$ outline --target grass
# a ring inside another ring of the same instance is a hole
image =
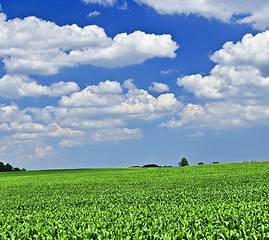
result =
[[[94,169],[36,171],[0,173],[0,239],[269,239],[269,162],[255,162],[249,163],[215,164],[184,167],[164,168]]]

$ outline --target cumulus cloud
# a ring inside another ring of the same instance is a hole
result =
[[[92,12],[91,12],[86,16],[89,17],[95,17],[101,14],[100,12],[96,11]]]
[[[32,117],[24,111],[21,111],[18,107],[17,105],[1,105],[0,108],[0,122],[10,122],[14,121],[15,118],[17,120],[15,121],[24,122],[32,121]]]
[[[50,157],[56,150],[51,146],[46,146],[44,147],[36,147],[34,151],[34,154],[30,156],[30,158],[35,159],[42,159]]]
[[[103,28],[93,25],[81,28],[74,24],[72,25],[59,26],[54,23],[37,18],[33,16],[22,19],[17,18],[7,21],[6,14],[0,13],[0,53],[8,73],[17,74],[31,74],[46,75],[58,73],[60,67],[71,67],[80,64],[89,64],[97,66],[110,67],[119,67],[128,65],[141,63],[148,59],[158,57],[166,57],[173,58],[176,56],[175,52],[178,48],[177,44],[173,41],[171,35],[167,34],[161,35],[149,34],[139,31],[129,34],[123,33],[116,35],[113,39],[107,36]]]
[[[137,88],[133,82],[135,80],[131,79],[127,79],[129,80],[125,80],[122,86],[124,88],[126,88],[130,90],[134,90],[137,89]]]
[[[107,82],[102,82],[97,85],[89,86],[84,89],[69,96],[63,96],[59,102],[59,107],[54,107],[50,106],[43,108],[27,108],[25,111],[30,114],[33,115],[36,120],[49,123],[54,121],[66,127],[87,128],[95,128],[108,126],[112,127],[125,125],[129,119],[136,119],[145,120],[158,119],[167,115],[172,115],[178,111],[182,107],[182,103],[177,100],[174,95],[170,93],[162,94],[156,98],[149,94],[146,90],[138,89],[131,89],[126,93],[122,93],[120,83],[113,81],[105,81]],[[110,88],[110,93],[106,90],[104,94],[99,94],[107,88],[104,86],[115,86]]]
[[[44,158],[47,159],[51,160],[51,157],[53,157],[53,154],[56,154],[56,150],[55,150],[46,144],[42,143],[39,141],[35,139],[36,140],[28,140],[24,139],[24,140],[13,139],[12,137],[7,136],[3,136],[0,138],[1,150],[0,157],[2,157],[5,161],[10,162],[19,166],[28,168],[28,167],[33,169],[33,164],[37,162],[40,164]],[[42,152],[41,148],[42,149],[45,150],[48,146],[48,152],[47,152],[43,154],[37,154]],[[39,151],[40,148],[41,151]],[[41,160],[41,162],[38,161]]]
[[[161,14],[187,14],[185,15],[194,14],[208,18],[215,18],[228,23],[234,21],[238,23],[247,23],[252,25],[256,29],[263,30],[269,27],[269,4],[267,0],[260,0],[256,1],[250,0],[241,0],[237,1],[229,0],[222,0],[218,1],[210,0],[201,1],[193,0],[183,0],[185,1],[171,0],[166,1],[160,0],[135,0],[137,3],[147,5],[151,7],[156,11]]]
[[[183,105],[170,93],[162,94],[155,98],[145,90],[136,88],[131,79],[125,81],[122,85],[116,81],[109,81],[101,82],[97,85],[91,85],[80,91],[72,93],[70,96],[62,96],[58,106],[47,106],[43,108],[34,108],[30,107],[20,110],[17,105],[2,105],[0,108],[0,128],[3,135],[1,139],[2,147],[6,149],[3,153],[7,159],[11,159],[15,157],[20,161],[38,161],[44,158],[53,158],[53,154],[57,154],[57,150],[48,148],[48,143],[53,142],[53,146],[64,147],[72,147],[103,142],[113,142],[117,143],[128,140],[136,140],[142,138],[143,134],[141,129],[127,126],[133,119],[144,121],[155,119],[160,119],[165,116],[174,115]],[[12,154],[9,150],[16,145],[16,153]],[[123,91],[123,84],[128,91]]]
[[[262,100],[263,101],[268,100],[269,86],[269,31],[267,31],[253,36],[249,33],[243,37],[242,41],[236,43],[228,42],[224,45],[222,49],[216,52],[211,56],[211,60],[215,62],[216,66],[210,71],[210,75],[206,76],[202,76],[201,74],[192,75],[179,78],[177,82],[179,86],[184,86],[185,89],[194,93],[198,97],[221,99],[233,98]]]
[[[12,135],[12,138],[17,139],[38,139],[46,137],[55,138],[66,137],[79,136],[83,135],[83,132],[78,130],[73,130],[69,128],[63,128],[61,127],[56,123],[49,124],[45,126],[45,125],[34,123],[19,124],[15,122],[10,122],[10,127],[12,131],[16,131],[16,134]]]
[[[119,102],[124,99],[119,95],[122,91],[122,89],[119,83],[115,81],[108,81],[104,82],[100,82],[96,87],[95,85],[87,87],[80,92],[77,92],[73,94],[69,97],[67,96],[63,96],[60,101],[60,105],[62,106],[75,107],[94,107],[111,106],[111,105],[119,103]]]
[[[269,30],[254,36],[248,34],[243,37],[243,39],[235,44],[231,42],[224,44],[223,48],[213,54],[211,58],[216,64],[208,76],[204,76],[197,74],[178,78],[177,82],[179,86],[183,86],[186,90],[192,92],[198,98],[210,99],[210,101],[203,105],[191,104],[187,104],[179,114],[179,119],[173,119],[167,123],[162,124],[162,126],[171,127],[203,127],[217,129],[228,129],[242,127],[248,127],[260,125],[268,125],[269,115],[269,43]]]
[[[149,88],[150,91],[158,92],[162,93],[160,92],[166,92],[170,90],[169,86],[163,83],[153,82]]]
[[[76,91],[80,90],[76,82],[62,82],[54,83],[49,86],[44,86],[39,84],[35,81],[23,75],[4,75],[0,80],[0,96],[9,99],[14,99],[27,96],[30,97],[37,97],[45,95],[48,96],[58,96],[67,95]]]
[[[172,115],[179,111],[182,105],[173,94],[169,93],[154,97],[145,90],[134,87],[131,79],[122,84],[129,87],[127,92],[122,90],[122,85],[116,81],[109,81],[101,82],[97,85],[91,85],[80,91],[74,93],[69,96],[63,96],[59,102],[59,106],[49,106],[42,108],[32,108],[30,107],[20,110],[17,105],[2,105],[0,108],[0,127],[2,134],[3,145],[7,150],[2,154],[9,154],[10,158],[13,157],[8,153],[12,145],[18,147],[18,152],[22,153],[23,149],[27,149],[27,157],[32,156],[31,160],[38,159],[42,154],[42,149],[46,149],[48,141],[56,142],[61,147],[69,147],[108,141],[117,143],[121,141],[141,138],[143,134],[141,129],[128,127],[129,122],[134,119],[146,121],[154,119],[159,119],[165,116]],[[18,159],[26,159],[26,155],[21,154]],[[54,150],[50,152],[56,153]],[[5,142],[10,144],[3,144]]]
[[[68,107],[74,108],[68,111],[69,117],[74,110],[78,115],[78,112],[93,114],[118,115],[122,116],[124,118],[131,118],[150,119],[159,118],[167,114],[175,113],[182,105],[180,104],[172,93],[163,94],[156,98],[151,95],[145,90],[132,88],[125,94],[121,94],[122,89],[119,83],[115,81],[108,81],[104,82],[100,82],[98,86],[89,86],[81,91],[73,93],[69,96],[63,96],[58,104],[64,108]],[[130,80],[128,84],[132,83]],[[79,109],[84,108],[83,111]]]
[[[189,104],[184,107],[183,111],[179,113],[179,119],[174,118],[168,122],[160,125],[160,126],[174,128],[184,127],[199,128],[208,128],[218,130],[226,129],[227,130],[235,128],[249,127],[257,125],[268,125],[269,113],[269,105],[251,105],[235,103],[230,101],[225,102],[221,101],[215,102],[207,103],[203,106],[201,105]]]

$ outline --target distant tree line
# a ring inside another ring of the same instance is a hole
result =
[[[12,165],[8,163],[6,164],[5,164],[2,162],[0,162],[0,172],[4,172],[19,171],[25,171],[27,170],[23,168],[21,169],[17,167],[12,167]]]
[[[139,166],[131,166],[134,168],[144,168],[159,167],[173,167],[171,166],[160,166],[156,164],[145,164],[147,165]],[[184,157],[183,157],[179,163],[178,163],[180,167],[189,166],[188,160]],[[204,164],[203,162],[199,162],[198,165],[202,165]],[[220,162],[214,161],[213,164],[217,164]]]
[[[147,165],[139,166],[132,166],[132,168],[145,168],[160,167],[173,167],[171,166],[164,165],[166,166],[160,166],[156,164],[145,164]]]

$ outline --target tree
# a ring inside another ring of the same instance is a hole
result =
[[[156,164],[148,164],[143,166],[144,168],[153,167],[161,167]]]
[[[0,162],[0,172],[4,172],[17,171],[26,171],[26,169],[22,168],[24,169],[20,170],[21,169],[17,167],[13,168],[14,167],[10,164],[9,163],[5,164],[2,162]]]
[[[184,166],[189,166],[187,159],[184,157],[183,159],[182,157],[181,163],[180,161],[179,166],[183,167]]]
[[[0,162],[0,172],[4,172],[5,170],[5,166],[3,162]]]
[[[5,166],[5,171],[9,172],[14,170],[13,169],[13,168],[8,162]]]

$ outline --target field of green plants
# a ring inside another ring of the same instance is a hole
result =
[[[0,239],[163,239],[269,239],[269,162],[258,162],[256,163],[241,163],[201,165],[185,167],[161,168],[96,169],[70,170],[35,171],[0,173]]]

